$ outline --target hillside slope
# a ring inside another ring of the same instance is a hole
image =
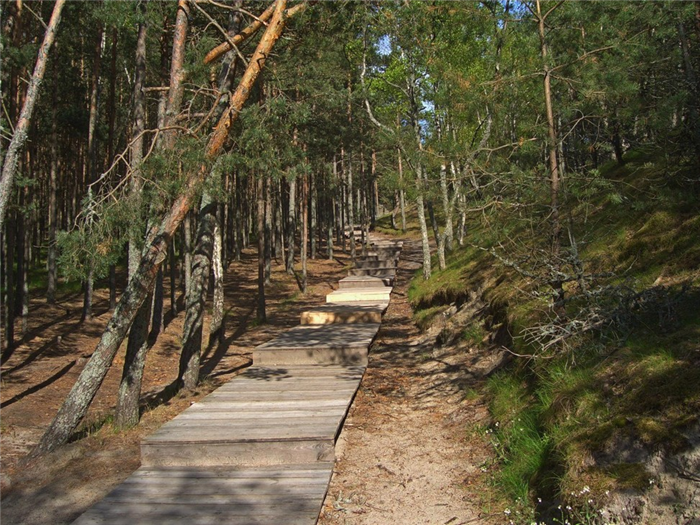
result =
[[[523,213],[516,206],[494,206],[468,224],[465,245],[450,253],[447,268],[426,282],[416,274],[409,293],[418,324],[425,327],[438,322],[444,324],[441,342],[492,348],[493,353],[506,351],[508,364],[492,375],[481,393],[490,400],[492,425],[480,430],[491,441],[499,461],[488,466],[507,522],[521,523],[539,520],[551,523],[695,523],[700,517],[700,292],[700,224],[697,173],[672,163],[655,151],[629,152],[624,165],[609,164],[584,181],[570,181],[566,241],[559,258],[551,257],[541,226],[546,221]],[[556,314],[552,306],[557,280],[563,283],[564,300]]]

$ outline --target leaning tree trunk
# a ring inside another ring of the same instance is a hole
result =
[[[27,138],[35,105],[38,98],[40,88],[44,75],[48,58],[48,53],[54,41],[61,17],[62,10],[65,4],[65,0],[56,0],[50,20],[46,30],[42,44],[39,50],[35,67],[27,91],[24,103],[18,121],[15,125],[13,135],[4,157],[3,162],[2,174],[0,180],[0,230],[5,223],[8,202],[12,191],[13,183],[19,159],[19,153]]]
[[[192,202],[208,172],[203,166],[188,178],[179,197],[175,201],[152,237],[148,241],[137,271],[127,286],[95,350],[48,429],[32,452],[33,456],[50,451],[66,442],[86,413],[135,317],[138,310],[146,298],[155,281],[158,269],[167,256],[169,243],[191,206]],[[282,16],[286,5],[286,0],[278,0],[275,6],[275,13],[257,47],[225,113],[219,121],[207,146],[206,155],[210,160],[218,156],[231,127],[247,98],[256,79],[264,66],[266,58],[281,34],[285,23]]]
[[[147,342],[148,330],[151,314],[152,288],[148,289],[149,296],[139,309],[129,335],[121,382],[118,393],[115,414],[115,425],[119,428],[128,428],[137,424],[139,420],[139,401],[144,364],[148,347]],[[133,98],[133,118],[132,141],[130,152],[130,164],[133,170],[130,189],[132,198],[137,204],[137,208],[140,213],[142,184],[140,174],[143,155],[143,131],[145,127],[146,102],[145,97],[146,63],[146,48],[147,26],[145,22],[140,22],[138,32],[136,50],[136,68]],[[141,258],[141,252],[136,234],[132,232],[128,247],[128,268],[129,280],[133,279],[138,269]]]

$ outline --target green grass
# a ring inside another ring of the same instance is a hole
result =
[[[622,168],[612,163],[601,170],[601,181],[574,190],[586,192],[586,198],[570,203],[570,225],[586,272],[609,275],[592,280],[592,286],[625,287],[640,291],[662,286],[667,290],[641,304],[620,302],[626,322],[573,337],[544,353],[535,341],[524,337],[525,331],[550,317],[550,290],[497,261],[488,251],[494,245],[504,257],[520,262],[540,248],[538,225],[503,211],[472,219],[469,225],[468,245],[449,254],[447,268],[424,282],[418,272],[408,291],[416,319],[424,329],[444,306],[474,295],[475,290],[491,311],[504,311],[515,353],[541,356],[534,359],[515,359],[513,364],[492,376],[481,394],[489,399],[492,422],[489,433],[498,462],[493,472],[494,493],[505,496],[510,509],[524,521],[537,516],[537,498],[556,499],[573,508],[568,516],[576,523],[594,523],[593,510],[580,495],[584,486],[594,501],[602,501],[605,491],[618,489],[644,491],[649,489],[649,476],[642,463],[612,457],[611,452],[631,442],[651,450],[679,451],[688,445],[683,431],[696,421],[700,406],[700,221],[697,192],[688,188],[683,175],[653,151],[632,152]],[[488,314],[466,322],[461,336],[471,344],[486,344]],[[582,296],[567,306],[568,315],[575,317],[587,301]],[[614,305],[620,298],[611,292],[600,303]],[[568,295],[580,292],[575,282],[566,286]]]

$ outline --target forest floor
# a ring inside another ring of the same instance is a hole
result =
[[[203,371],[207,378],[195,393],[168,398],[164,393],[177,374],[179,343],[185,314],[172,315],[166,298],[166,326],[149,352],[144,379],[144,414],[137,428],[117,433],[110,424],[126,349],[121,349],[90,410],[83,427],[71,443],[46,456],[29,461],[25,457],[43,434],[92,352],[109,318],[106,288],[96,291],[94,319],[80,323],[81,294],[68,295],[51,307],[40,296],[32,297],[28,329],[12,357],[1,368],[0,466],[2,479],[1,521],[5,523],[41,525],[70,523],[139,467],[141,439],[251,364],[251,349],[298,323],[301,310],[325,302],[325,297],[347,273],[350,257],[341,253],[333,260],[309,260],[309,287],[306,295],[299,293],[295,278],[286,274],[281,265],[273,265],[272,284],[266,289],[268,324],[256,325],[257,261],[255,251],[246,251],[241,262],[231,263],[226,276],[227,335],[224,342],[203,352]],[[435,524],[490,523],[481,507],[478,487],[483,480],[479,466],[489,455],[481,439],[470,440],[466,429],[486,417],[486,408],[478,399],[467,400],[471,378],[466,367],[476,357],[449,348],[434,350],[431,336],[417,332],[405,294],[414,269],[420,266],[418,250],[408,243],[392,303],[371,354],[370,365],[338,443],[338,460],[320,524]]]

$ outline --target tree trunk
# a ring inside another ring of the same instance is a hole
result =
[[[5,292],[4,296],[5,316],[5,323],[4,330],[6,346],[2,354],[2,361],[6,362],[12,354],[14,350],[14,332],[15,310],[14,292],[15,288],[14,270],[16,243],[16,234],[14,220],[10,219],[5,224],[5,243],[6,247],[5,272]],[[13,212],[10,217],[15,214]]]
[[[316,241],[317,219],[317,198],[316,177],[310,174],[309,192],[308,201],[309,199],[310,215],[309,235],[310,247],[310,255],[311,259],[316,259],[316,254],[317,246]]]
[[[182,344],[178,381],[180,386],[188,390],[193,390],[199,382],[199,371],[203,331],[203,321],[214,246],[214,237],[217,224],[216,212],[217,204],[213,202],[211,197],[206,191],[202,197],[192,270],[191,281],[186,299],[186,315],[183,329]]]
[[[151,325],[151,331],[149,336],[152,340],[156,339],[162,330],[164,319],[164,277],[162,266],[159,270],[155,286],[153,297],[153,301]]]
[[[136,311],[136,316],[128,340],[126,354],[118,396],[115,415],[115,423],[118,428],[128,428],[138,423],[140,416],[138,402],[140,396],[141,382],[147,349],[148,328],[151,317],[152,298],[151,294],[153,287],[148,288],[149,297]],[[141,195],[142,185],[140,173],[143,156],[146,102],[145,97],[147,23],[140,22],[138,28],[135,61],[136,65],[134,82],[132,143],[130,149],[130,164],[132,171],[130,192],[139,214],[141,211]],[[136,234],[132,233],[128,245],[128,275],[130,283],[135,277],[141,260],[141,252]],[[145,12],[145,4],[140,8]],[[162,273],[157,270],[156,276]]]
[[[83,284],[83,305],[81,319],[83,321],[89,320],[93,318],[93,300],[94,278],[94,264],[90,263],[88,274]]]
[[[216,226],[214,233],[214,241],[212,261],[214,284],[212,311],[210,326],[209,346],[211,347],[215,344],[220,344],[224,342],[225,328],[224,279],[223,248],[222,227],[220,221]]]
[[[296,190],[296,179],[291,179],[289,182],[288,218],[287,233],[287,253],[286,270],[289,275],[294,275],[294,258],[295,242],[294,238],[296,230],[296,222],[295,218],[296,210],[295,198]]]
[[[347,212],[349,235],[350,252],[351,258],[354,261],[356,257],[356,251],[354,231],[355,227],[355,223],[353,197],[353,176],[352,163],[349,154],[346,165],[345,163],[346,173],[347,201]]]
[[[443,163],[440,170],[440,182],[443,206],[445,218],[445,228],[443,234],[445,238],[444,244],[447,251],[452,251],[453,247],[453,222],[452,218],[453,212],[453,207],[449,196],[449,192],[446,174],[447,172],[447,166]]]
[[[151,316],[152,294],[148,294],[140,307],[129,332],[127,348],[120,386],[117,397],[117,403],[115,411],[115,427],[125,429],[137,425],[140,417],[139,402],[143,373],[148,347],[147,336]]]
[[[559,213],[560,176],[557,155],[557,135],[554,117],[551,88],[551,68],[548,62],[548,47],[546,41],[545,17],[541,13],[540,0],[536,0],[536,4],[541,52],[544,68],[544,76],[543,80],[544,90],[544,99],[547,119],[548,139],[548,153],[550,177],[550,204],[551,240],[552,252],[555,257],[559,254],[561,243],[561,227]]]
[[[18,121],[14,127],[14,132],[3,161],[2,175],[0,179],[0,230],[5,223],[8,202],[11,194],[19,157],[19,153],[27,138],[35,104],[38,98],[39,89],[44,77],[49,50],[54,41],[65,0],[56,0],[51,17],[45,33],[44,38],[38,53],[37,59]]]
[[[258,284],[257,307],[257,321],[260,323],[266,323],[265,287],[265,264],[264,260],[265,242],[265,222],[264,181],[262,175],[258,175],[257,186],[257,229],[258,251]]]
[[[185,299],[188,296],[192,278],[192,238],[191,211],[185,218],[183,224],[183,247],[182,249],[184,253],[184,289]]]
[[[56,300],[57,276],[57,247],[56,243],[57,233],[57,191],[58,169],[58,152],[57,144],[58,140],[57,125],[57,74],[58,68],[54,68],[54,82],[51,136],[50,154],[51,158],[50,163],[48,217],[49,228],[47,261],[48,271],[47,300],[47,304],[55,304]]]
[[[397,148],[398,156],[399,189],[399,196],[401,219],[401,230],[405,233],[407,228],[406,225],[405,198],[404,188],[403,167],[402,158],[400,149]]]
[[[170,245],[169,248],[170,292],[170,298],[172,317],[175,318],[178,312],[177,299],[177,288],[176,284],[177,276],[177,271],[175,249],[175,238]]]
[[[301,247],[300,245],[302,271],[301,288],[302,293],[306,293],[307,285],[307,256],[309,237],[309,223],[308,219],[309,191],[308,175],[305,173],[302,177],[302,183],[301,210],[301,221],[302,225],[301,238]]]
[[[22,337],[26,336],[28,327],[29,299],[28,276],[28,271],[31,259],[30,250],[30,237],[29,233],[32,228],[28,224],[30,220],[28,213],[24,213],[21,222],[21,232],[20,236],[21,242],[21,256],[18,261],[18,295],[21,299],[18,304],[21,317],[21,331]],[[24,194],[23,203],[25,207],[30,207],[28,188],[24,188],[23,193]]]
[[[265,282],[266,286],[271,284],[271,276],[272,264],[271,260],[272,256],[272,198],[271,178],[269,176],[265,176],[265,197],[264,230],[265,250],[264,248]]]
[[[431,275],[431,258],[428,233],[427,225],[425,217],[425,210],[423,196],[423,191],[422,168],[418,165],[416,180],[416,187],[417,193],[416,198],[418,219],[421,233],[423,260],[423,271],[422,271],[424,280],[430,279]]]

